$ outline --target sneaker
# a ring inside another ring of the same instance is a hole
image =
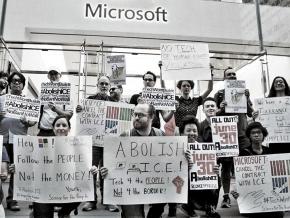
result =
[[[112,212],[119,212],[119,210],[118,206],[114,205],[110,205],[109,207],[109,211]]]
[[[230,198],[228,194],[227,194],[223,196],[223,200],[221,204],[221,208],[230,208],[231,206],[231,202]]]
[[[194,212],[196,211],[192,209],[190,210],[186,204],[182,204],[181,207],[179,207],[181,213],[186,216],[189,217],[195,218],[199,218],[200,216],[196,214],[198,213]]]
[[[214,206],[209,206],[208,210],[206,212],[206,216],[209,218],[221,218],[220,214],[217,212]]]
[[[91,202],[86,202],[83,207],[82,210],[85,211],[90,211],[98,209],[97,208],[95,203]]]
[[[20,206],[19,208],[18,202],[12,202],[8,204],[7,205],[7,209],[11,210],[12,211],[20,211]]]

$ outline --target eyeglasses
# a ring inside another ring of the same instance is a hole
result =
[[[227,72],[227,76],[236,76],[236,73],[232,72],[228,73]]]
[[[13,79],[10,81],[14,84],[19,83],[19,84],[23,82],[22,81],[21,79]]]
[[[144,78],[143,80],[147,82],[152,82],[154,80],[150,78]]]
[[[104,86],[109,86],[109,83],[101,82],[98,84]]]
[[[249,133],[252,135],[258,134],[262,134],[262,131],[260,130],[253,130]]]
[[[145,113],[133,113],[132,115],[133,117],[137,117],[142,118],[147,116],[148,114],[149,113],[143,114]]]
[[[113,92],[117,89],[119,88],[113,87],[115,88],[111,88],[109,91],[109,92]]]

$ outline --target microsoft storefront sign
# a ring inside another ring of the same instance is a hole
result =
[[[168,18],[167,17],[168,13],[165,9],[160,6],[152,10],[133,9],[123,8],[118,8],[110,7],[106,4],[101,4],[93,5],[89,3],[86,3],[85,8],[85,17],[87,18],[102,19],[123,20],[134,21],[138,21],[159,22],[164,23],[168,22]]]

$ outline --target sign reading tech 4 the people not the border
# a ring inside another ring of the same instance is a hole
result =
[[[220,116],[216,117],[211,117],[211,125],[213,142],[214,142],[217,148],[217,157],[229,157],[238,156],[239,154],[238,138],[237,121],[238,117],[236,116]]]

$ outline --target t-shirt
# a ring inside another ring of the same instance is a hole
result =
[[[203,100],[202,96],[186,99],[181,96],[181,97],[176,96],[176,101],[180,102],[179,103],[179,107],[177,109],[176,107],[175,118],[176,126],[180,127],[182,122],[181,122],[184,116],[189,115],[191,115],[196,116],[197,112],[199,106],[202,105]]]

